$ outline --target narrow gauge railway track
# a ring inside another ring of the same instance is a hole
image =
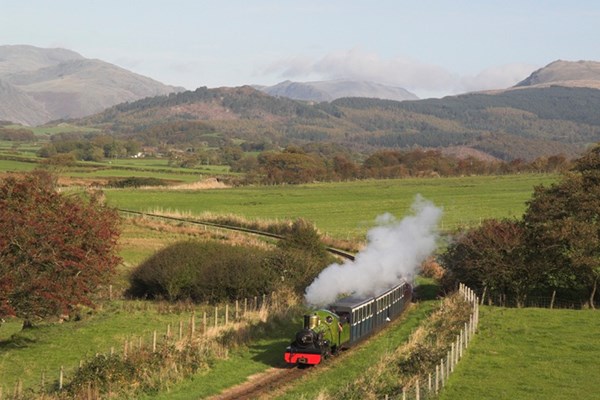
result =
[[[292,382],[298,379],[310,371],[310,368],[302,368],[286,366],[279,368],[272,368],[262,373],[250,377],[247,382],[241,384],[230,388],[217,395],[208,398],[208,400],[253,400],[265,397]]]
[[[240,232],[251,234],[259,236],[268,237],[280,240],[284,239],[284,236],[269,232],[256,230],[237,226],[221,224],[211,222],[192,219],[155,214],[123,209],[117,209],[120,213],[125,214],[148,217],[153,218],[188,223],[190,224]],[[336,255],[349,260],[354,260],[354,254],[341,249],[333,248],[335,247],[326,246],[326,250],[332,254]]]

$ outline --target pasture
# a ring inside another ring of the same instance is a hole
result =
[[[519,399],[526,400],[598,399],[599,394],[600,370],[597,365],[600,354],[600,341],[598,337],[600,322],[598,311],[588,310],[512,309],[493,307],[482,307],[479,331],[442,393],[439,400]]]
[[[557,179],[556,175],[525,174],[504,176],[483,176],[452,178],[424,178],[363,181],[301,185],[246,187],[226,189],[177,191],[165,189],[124,189],[104,190],[110,205],[120,208],[141,211],[169,211],[200,216],[205,213],[238,215],[248,219],[280,220],[302,218],[312,221],[322,233],[340,239],[363,239],[367,230],[372,227],[377,216],[388,212],[399,218],[408,214],[416,195],[421,195],[443,209],[441,230],[452,230],[462,226],[472,226],[480,223],[482,219],[520,217],[525,209],[525,203],[531,196],[534,186],[542,184],[548,185]]]

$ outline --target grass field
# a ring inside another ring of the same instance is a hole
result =
[[[122,208],[143,211],[152,211],[158,209],[186,212],[197,215],[207,212],[239,215],[251,219],[294,219],[301,217],[313,221],[322,232],[338,238],[363,238],[365,233],[373,224],[378,215],[388,212],[400,218],[410,212],[410,206],[418,193],[444,210],[441,229],[453,229],[459,226],[477,224],[485,218],[520,217],[525,208],[525,202],[530,198],[535,185],[548,184],[556,180],[554,175],[525,174],[506,176],[423,179],[379,180],[288,186],[248,187],[226,189],[193,191],[141,190],[105,190],[110,205]]]
[[[31,171],[40,166],[37,163],[29,162],[23,162],[19,161],[7,160],[0,159],[0,171],[5,172],[26,172]]]
[[[4,388],[4,393],[8,393],[20,378],[25,388],[38,387],[44,372],[47,384],[58,379],[60,367],[64,365],[67,377],[79,365],[79,361],[92,357],[96,352],[108,353],[111,347],[115,347],[116,351],[121,351],[125,340],[143,336],[147,344],[151,339],[152,331],[166,332],[167,323],[177,327],[179,319],[188,320],[190,314],[165,314],[156,312],[153,308],[147,309],[142,302],[134,303],[113,302],[109,309],[95,312],[81,321],[70,322],[61,324],[44,324],[30,330],[20,331],[21,321],[12,320],[0,326],[0,386]]]
[[[206,165],[188,169],[168,166],[168,159],[120,159],[101,163],[95,162],[80,162],[70,167],[63,167],[60,176],[84,179],[91,181],[95,179],[139,177],[149,177],[161,179],[175,183],[193,183],[212,176],[231,174],[228,166]],[[41,163],[45,160],[37,157],[34,149],[20,148],[17,152],[0,147],[0,172],[24,172],[45,166]],[[19,161],[24,158],[31,159],[31,162]],[[17,157],[19,159],[11,159]]]
[[[600,398],[600,369],[598,365],[600,358],[600,316],[597,311],[591,310],[507,309],[484,306],[481,311],[480,329],[440,397],[441,400],[502,400],[506,399],[533,400],[561,400],[566,399],[591,400]]]

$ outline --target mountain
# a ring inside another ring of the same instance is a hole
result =
[[[418,100],[417,96],[403,88],[383,85],[378,83],[363,81],[340,80],[307,82],[293,82],[288,80],[272,86],[256,86],[256,88],[270,95],[278,97],[284,97],[297,100],[321,102],[328,102],[345,97],[360,97],[386,99],[399,101],[408,100]]]
[[[179,91],[184,89],[166,85],[154,80],[100,60],[86,58],[75,52],[64,49],[46,49],[22,45],[0,47],[0,98],[2,102],[0,109],[0,120],[7,120],[28,125],[38,125],[56,119],[78,118],[96,113],[116,104]]]
[[[587,87],[600,89],[600,62],[590,61],[581,61],[573,62],[569,61],[557,60],[540,69],[533,72],[529,77],[515,85],[515,88],[534,87],[547,87],[553,85],[571,87]]]
[[[46,110],[44,105],[16,87],[0,79],[0,120],[18,122],[33,125],[41,124],[52,119],[50,115]]]
[[[199,89],[116,105],[102,112],[73,122],[80,125],[94,127],[148,144],[165,143],[178,147],[225,146],[232,143],[243,143],[245,148],[254,150],[312,143],[334,145],[360,152],[369,152],[383,148],[411,149],[415,148],[460,149],[461,153],[508,160],[518,159],[531,160],[537,157],[563,154],[568,157],[577,156],[591,144],[600,141],[600,89],[555,86],[545,87],[528,87],[496,93],[474,93],[437,99],[402,101],[348,97],[329,102],[311,103],[270,96],[249,86],[235,88]]]

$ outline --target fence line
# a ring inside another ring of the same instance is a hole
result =
[[[471,313],[469,317],[469,322],[465,322],[463,328],[451,344],[449,349],[446,354],[436,365],[435,370],[428,373],[425,380],[417,377],[414,383],[405,385],[402,390],[401,400],[425,400],[435,398],[447,383],[449,377],[454,371],[456,367],[477,331],[479,323],[479,305],[480,299],[472,289],[461,283],[459,286],[459,292],[471,306]],[[385,400],[389,400],[389,396],[385,395]]]
[[[121,356],[125,359],[132,356],[137,352],[150,351],[155,354],[162,344],[167,344],[173,340],[188,341],[199,338],[210,339],[214,337],[225,328],[231,327],[255,317],[257,313],[261,314],[270,312],[273,307],[277,302],[273,293],[269,295],[258,296],[244,299],[242,308],[240,308],[238,299],[236,300],[233,315],[228,303],[214,306],[214,321],[209,321],[212,319],[205,310],[202,314],[202,330],[198,330],[196,324],[196,310],[192,309],[186,321],[182,318],[179,322],[177,336],[173,335],[171,324],[167,324],[165,333],[160,335],[157,329],[143,335],[129,336],[123,342]],[[49,389],[48,385],[52,385],[62,391],[67,384],[69,375],[73,375],[83,364],[83,360],[80,360],[78,365],[72,369],[68,369],[61,365],[54,378],[48,382],[46,371],[41,374],[40,388],[44,392]],[[0,383],[0,400],[7,399],[21,399],[24,392],[23,383],[20,378],[10,391]],[[95,353],[97,358],[100,354],[112,356],[116,354],[114,345],[107,353]],[[147,335],[148,341],[143,339]]]

